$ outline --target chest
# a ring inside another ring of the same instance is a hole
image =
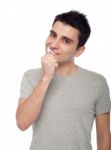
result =
[[[55,116],[60,116],[60,114],[62,118],[64,116],[69,116],[73,117],[74,114],[79,114],[81,115],[85,113],[86,114],[90,115],[94,115],[95,103],[97,96],[98,92],[96,89],[97,87],[91,84],[87,84],[84,82],[80,82],[82,83],[75,81],[77,82],[70,83],[72,82],[65,82],[58,85],[59,84],[54,84],[53,86],[53,82],[49,87],[45,98],[44,107],[44,109],[49,113],[57,115]]]

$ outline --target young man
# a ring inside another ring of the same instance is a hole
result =
[[[46,41],[46,53],[41,59],[42,66],[41,68],[29,70],[25,72],[21,84],[21,93],[19,102],[16,114],[16,118],[18,127],[22,130],[26,130],[29,126],[33,125],[33,136],[31,145],[29,150],[92,150],[91,141],[91,132],[93,124],[94,118],[96,122],[97,136],[97,144],[98,150],[110,150],[110,113],[111,105],[109,93],[109,89],[105,78],[101,75],[97,73],[87,70],[75,64],[74,57],[78,57],[84,52],[85,48],[84,46],[86,42],[90,35],[90,27],[85,15],[79,12],[75,11],[70,11],[56,16],[54,21],[49,35]]]

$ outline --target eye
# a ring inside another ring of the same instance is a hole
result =
[[[66,39],[64,39],[64,43],[69,44],[70,44],[70,41]]]
[[[56,36],[56,34],[52,33],[49,34],[50,37],[55,38]]]

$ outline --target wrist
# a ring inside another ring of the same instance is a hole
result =
[[[41,78],[43,80],[41,81],[48,82],[46,81],[51,81],[53,77],[51,76],[49,76],[45,74],[43,74]]]

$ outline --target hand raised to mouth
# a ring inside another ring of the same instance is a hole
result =
[[[45,75],[52,78],[54,75],[56,71],[56,69],[57,69],[59,64],[58,64],[57,60],[54,55],[56,55],[54,52],[53,54],[51,49],[47,49],[47,54],[44,55],[41,59],[42,67],[44,75]]]

